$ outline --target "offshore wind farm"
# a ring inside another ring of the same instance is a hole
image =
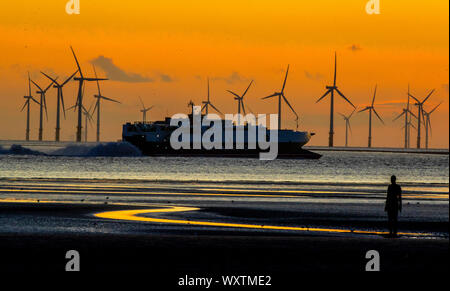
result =
[[[55,141],[59,141],[61,128],[60,121],[61,111],[66,118],[66,110],[64,105],[63,88],[70,81],[78,81],[78,91],[75,105],[68,109],[73,109],[77,114],[76,137],[75,141],[80,142],[83,129],[81,116],[85,116],[89,123],[93,121],[91,114],[83,105],[83,101],[86,82],[96,82],[98,92],[92,96],[97,100],[92,113],[96,112],[96,142],[100,142],[100,124],[101,100],[109,101],[120,104],[121,102],[102,95],[99,81],[107,81],[107,78],[98,78],[95,66],[93,68],[95,78],[86,78],[81,71],[81,67],[74,50],[70,47],[76,64],[77,70],[61,84],[57,82],[57,78],[52,78],[48,74],[40,72],[52,82],[43,90],[35,81],[29,79],[37,88],[39,102],[29,93],[32,98],[39,106],[39,129],[38,140],[43,141],[44,110],[48,121],[46,98],[47,92],[52,86],[57,89],[56,125],[55,134]],[[424,109],[424,104],[436,90],[434,88],[421,102],[411,94],[408,86],[406,109],[399,115],[393,121],[404,115],[405,119],[404,132],[404,149],[409,149],[411,145],[410,140],[411,132],[410,127],[416,128],[417,136],[417,149],[423,148],[428,149],[431,136],[429,130],[431,125],[430,116],[439,106],[442,102],[427,113]],[[315,103],[319,103],[329,95],[330,101],[329,130],[328,147],[333,148],[335,131],[334,127],[335,121],[334,111],[336,95],[340,97],[356,110],[356,106],[337,88],[337,53],[335,53],[334,64],[333,85],[326,86],[326,91]],[[294,115],[295,126],[298,130],[300,117],[289,102],[284,93],[289,72],[289,65],[286,71],[281,91],[260,99],[264,100],[278,96],[278,129],[282,129],[282,103],[286,104]],[[357,112],[369,111],[369,135],[367,149],[372,148],[372,113],[384,126],[386,124],[375,109],[375,99],[377,91],[377,86],[375,86],[372,104]],[[238,108],[236,112],[239,116],[245,117],[246,113],[243,99],[254,82],[253,79],[241,96],[228,89],[226,91],[234,96],[238,103]],[[207,77],[207,94],[201,110],[208,117],[210,107],[218,113],[224,115],[211,101],[210,90],[211,81]],[[145,107],[142,97],[138,97],[141,105],[142,122],[147,123],[147,112],[155,107]],[[350,138],[349,131],[351,130],[348,117],[344,116],[345,126],[345,147],[348,147]],[[30,120],[27,106],[27,121],[25,131],[25,141],[30,140]],[[418,117],[412,113],[409,106],[416,106]],[[425,142],[421,138],[421,127],[425,127]],[[416,118],[417,126],[412,125],[411,117]],[[88,141],[86,122],[84,142]],[[410,97],[417,102],[410,104]],[[78,73],[80,77],[75,77]],[[241,117],[237,117],[239,122]]]

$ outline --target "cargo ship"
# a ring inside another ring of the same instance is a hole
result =
[[[224,124],[221,138],[222,146],[217,148],[208,149],[202,144],[195,146],[193,138],[194,134],[195,120],[193,114],[189,114],[189,132],[191,137],[189,141],[190,145],[186,148],[175,149],[171,143],[171,136],[180,126],[173,126],[172,117],[166,117],[164,120],[149,122],[142,121],[133,123],[129,122],[123,125],[122,137],[123,141],[129,142],[141,150],[142,154],[150,156],[194,157],[217,157],[240,158],[256,158],[260,157],[262,153],[270,151],[266,148],[262,148],[258,143],[252,147],[248,142],[251,137],[255,137],[250,134],[251,126],[247,123],[238,127],[234,122],[231,127],[234,146],[225,145],[227,138]],[[309,142],[314,133],[284,129],[272,133],[266,128],[267,140],[269,140],[271,134],[278,134],[277,147],[277,159],[319,159],[321,155],[301,148]],[[211,127],[202,125],[200,121],[200,131],[202,136]],[[239,147],[236,141],[236,137],[239,131],[243,138]],[[205,115],[201,114],[201,120],[205,119]],[[261,131],[257,130],[257,135]]]

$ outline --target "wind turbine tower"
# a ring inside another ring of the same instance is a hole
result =
[[[326,91],[324,95],[318,99],[316,103],[318,103],[319,102],[329,94],[330,94],[330,120],[329,141],[329,147],[333,147],[334,145],[334,139],[333,141],[334,135],[334,96],[335,92],[339,95],[346,101],[355,109],[357,108],[350,102],[350,101],[338,88],[336,83],[337,77],[337,55],[335,52],[335,58],[334,77],[334,81],[332,86],[326,86],[327,91]]]

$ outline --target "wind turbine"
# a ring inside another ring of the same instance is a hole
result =
[[[83,85],[85,81],[96,81],[107,80],[109,79],[101,78],[103,79],[95,78],[86,78],[83,74],[81,68],[74,51],[72,47],[70,47],[72,52],[78,68],[78,72],[80,75],[80,77],[75,77],[74,80],[79,82],[78,94],[77,99],[75,106],[76,107],[78,107],[78,118],[76,136],[76,140],[77,142],[81,142],[82,128],[82,119],[83,97]]]
[[[441,102],[431,110],[432,111],[427,112],[424,110],[423,109],[423,113],[425,120],[426,140],[425,147],[426,145],[426,149],[428,149],[428,140],[429,142],[428,136],[428,132],[430,129],[430,135],[431,133],[432,128],[431,125],[431,121],[430,117],[433,112],[443,103]]]
[[[356,109],[356,108],[344,95],[338,88],[336,84],[337,74],[337,55],[335,52],[335,62],[334,75],[334,79],[333,86],[326,86],[327,91],[326,91],[324,95],[317,100],[316,103],[320,102],[323,98],[324,99],[329,93],[331,97],[330,108],[330,122],[329,141],[329,147],[333,147],[334,143],[333,141],[334,131],[334,94],[335,92],[339,95],[352,106]]]
[[[43,110],[45,107],[45,111],[47,119],[48,120],[47,108],[46,103],[46,93],[52,85],[53,83],[52,81],[49,86],[44,90],[36,83],[32,80],[30,81],[37,87],[38,91],[35,92],[38,94],[40,94],[40,103],[39,101],[40,107],[40,116],[39,131],[39,135],[38,140],[41,141],[42,141],[43,137]]]
[[[85,137],[85,142],[89,141],[88,140],[88,122],[91,126],[92,122],[92,117],[91,112],[90,114],[93,104],[91,104],[88,111],[84,106],[82,107],[84,118],[85,116],[85,131],[84,129]]]
[[[295,115],[296,116],[297,128],[298,126],[298,119],[299,119],[298,115],[290,104],[286,97],[285,98],[284,92],[288,75],[290,66],[288,65],[285,77],[281,91],[282,92],[276,92],[273,94],[269,96],[262,98],[263,100],[269,98],[278,97],[278,130],[281,130],[281,119],[282,121],[281,111],[282,99],[286,103]]]
[[[377,86],[375,86],[375,89],[373,98],[371,106],[368,106],[362,110],[358,111],[361,112],[369,110],[369,132],[368,143],[368,147],[371,148],[372,142],[372,112],[375,113],[375,114],[380,121],[384,124],[384,122],[380,116],[379,116],[374,107],[374,104],[377,91]]]
[[[93,96],[96,98],[97,98],[96,104],[93,111],[94,114],[97,109],[97,124],[96,141],[99,142],[100,140],[100,113],[101,99],[105,99],[104,100],[113,102],[121,104],[121,102],[115,100],[107,97],[103,96],[100,89],[99,81],[97,80],[97,82],[98,94]],[[97,75],[94,64],[93,66],[95,77],[95,78],[99,79],[97,77]]]
[[[415,97],[411,94],[408,95],[413,98],[416,102],[416,104],[414,105],[418,106],[418,119],[417,138],[417,148],[420,149],[421,147],[421,123],[423,118],[422,117],[424,110],[423,112],[423,107],[424,103],[428,100],[430,96],[434,93],[435,89],[434,88],[422,102],[421,102]]]
[[[247,88],[244,93],[240,96],[232,91],[228,90],[227,91],[236,97],[234,99],[238,101],[238,124],[240,125],[241,108],[242,106],[242,110],[244,113],[244,115],[246,115],[244,103],[243,98],[244,100],[244,97],[248,91],[253,82],[253,80],[252,80]]]
[[[202,108],[202,113],[204,109],[207,116],[209,113],[209,106],[210,106],[219,113],[222,114],[222,112],[213,105],[210,101],[210,86],[209,79],[208,77],[207,84],[207,89],[208,87],[207,94],[207,101],[205,101],[201,102],[205,105]]]
[[[355,108],[349,116],[342,115],[344,114],[339,113],[343,118],[344,119],[346,124],[345,141],[345,147],[348,147],[348,133],[350,130],[350,134],[351,132],[350,120],[356,110]]]
[[[55,141],[59,142],[60,140],[60,118],[61,104],[63,110],[64,116],[65,119],[65,109],[63,95],[63,88],[75,75],[78,71],[77,71],[73,74],[62,83],[61,84],[56,81],[57,78],[53,78],[46,74],[42,72],[41,73],[46,77],[51,80],[54,85],[53,87],[58,89],[57,90],[57,109],[56,122]]]
[[[30,133],[30,99],[39,105],[41,104],[36,100],[33,97],[31,93],[31,81],[29,73],[28,74],[28,96],[24,96],[24,97],[26,100],[21,110],[22,113],[26,106],[27,108],[27,112],[26,131],[26,141],[29,141]]]
[[[410,120],[411,120],[410,115],[416,118],[417,120],[417,116],[412,113],[409,108],[410,103],[409,90],[409,86],[408,89],[408,95],[407,104],[406,108],[403,109],[401,114],[400,114],[392,121],[396,121],[397,120],[404,115],[405,117],[405,124],[402,129],[404,129],[405,130],[404,135],[404,147],[406,150],[409,146],[409,142],[410,128],[409,128],[412,124]]]
[[[142,109],[141,111],[143,114],[143,123],[146,123],[146,113],[152,109],[153,108],[155,107],[153,106],[152,106],[148,108],[146,108],[140,96],[139,98],[142,105]]]

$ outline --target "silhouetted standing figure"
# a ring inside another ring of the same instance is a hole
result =
[[[398,212],[402,210],[402,200],[401,196],[402,192],[401,187],[396,182],[396,176],[391,176],[391,185],[388,186],[386,202],[385,209],[388,215],[388,224],[389,232],[390,236],[397,236],[397,228]]]

